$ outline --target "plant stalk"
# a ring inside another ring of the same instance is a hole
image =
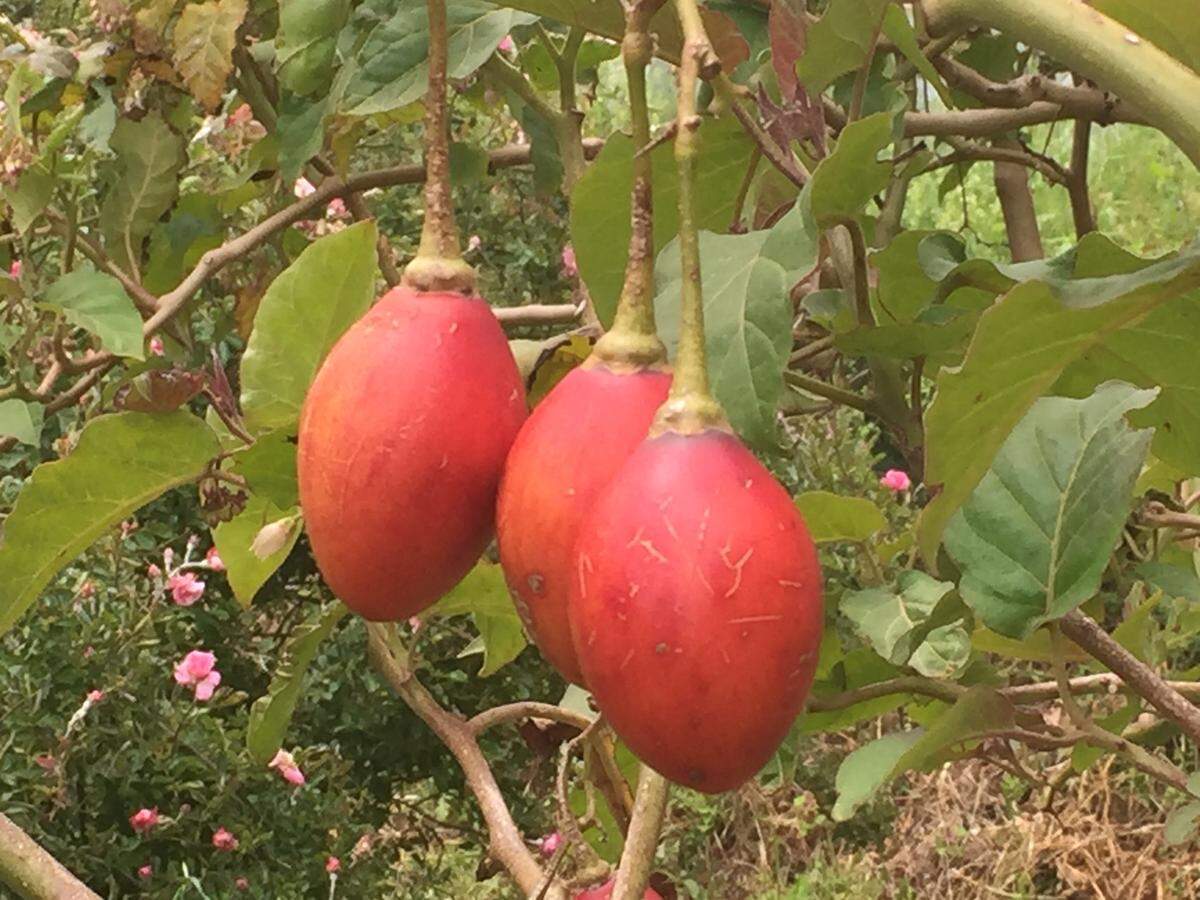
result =
[[[924,7],[931,32],[943,34],[973,22],[997,28],[1043,51],[1128,102],[1177,143],[1194,164],[1200,167],[1200,75],[1127,27],[1097,11],[1081,0],[925,0]]]
[[[646,765],[642,764],[632,819],[626,838],[612,894],[612,900],[642,900],[651,872],[669,795],[669,784],[664,777]]]
[[[446,0],[427,0],[429,28],[428,83],[425,123],[425,217],[417,256],[405,269],[402,283],[419,291],[454,291],[469,294],[474,292],[475,276],[473,268],[462,259],[455,219],[450,178],[449,149],[449,113],[447,97],[448,39]]]

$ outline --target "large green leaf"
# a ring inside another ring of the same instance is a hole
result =
[[[971,641],[961,620],[932,629],[913,653],[908,661],[909,665],[922,675],[933,678],[953,678],[958,676],[969,662],[971,650]]]
[[[106,530],[169,489],[197,478],[220,449],[216,436],[202,420],[183,411],[162,415],[125,412],[96,418],[85,427],[74,450],[66,458],[38,466],[22,490],[5,524],[0,549],[0,634],[10,628],[57,572]]]
[[[19,233],[24,233],[47,206],[53,195],[56,180],[43,165],[37,164],[24,170],[14,185],[2,188],[2,195],[9,207],[13,225]]]
[[[941,490],[922,514],[920,526],[921,549],[927,560],[934,560],[944,526],[985,473],[996,451],[1037,398],[1048,392],[1072,363],[1114,339],[1123,347],[1119,332],[1139,326],[1158,307],[1182,297],[1181,304],[1200,303],[1200,298],[1184,296],[1200,287],[1200,242],[1176,256],[1127,272],[1128,261],[1111,252],[1111,242],[1099,238],[1081,243],[1073,255],[1075,280],[1058,277],[1066,266],[1061,259],[1039,269],[1044,280],[1020,283],[983,313],[961,368],[940,372],[937,395],[926,416],[926,484]],[[1104,265],[1118,267],[1117,273],[1103,277],[1090,277]],[[965,277],[962,265],[946,277]],[[1014,274],[1012,266],[1007,275],[991,268],[1002,280]],[[1179,406],[1172,404],[1165,415],[1175,416]]]
[[[241,366],[242,386],[241,404],[248,424],[255,432],[294,429],[305,394],[323,359],[339,337],[368,309],[374,292],[376,265],[376,229],[373,221],[365,221],[319,239],[304,250],[296,261],[274,280],[262,298]]]
[[[573,190],[571,200],[571,236],[579,270],[602,322],[611,324],[624,275],[630,231],[630,196],[633,148],[631,140],[621,133],[610,137],[596,160],[590,165]],[[701,230],[724,231],[731,221],[740,185],[754,147],[736,120],[726,117],[703,124],[695,178],[706,187],[697,196],[696,224]],[[671,145],[665,144],[653,149],[654,250],[656,254],[678,234],[678,176]]]
[[[268,499],[280,509],[286,509],[298,504],[297,464],[296,459],[297,447],[285,432],[273,432],[259,437],[253,445],[233,455],[233,471],[245,478],[252,493]]]
[[[284,0],[279,5],[279,26],[275,40],[277,72],[280,82],[289,90],[306,96],[327,88],[331,80],[338,34],[345,23],[350,7],[350,0]]]
[[[526,644],[522,624],[511,599],[500,566],[481,561],[458,585],[422,616],[426,618],[471,615],[479,635],[459,656],[482,654],[484,660],[478,675],[486,678],[517,657]]]
[[[887,520],[877,506],[866,498],[841,496],[827,491],[809,491],[796,496],[795,502],[803,517],[813,539],[817,544],[837,541],[865,541],[887,526]]]
[[[815,261],[815,233],[806,229],[801,207],[797,207],[771,230],[739,235],[722,235],[700,232],[701,268],[709,378],[716,398],[723,404],[732,425],[747,442],[764,449],[775,445],[777,404],[783,389],[783,376],[792,342],[792,307],[787,296],[791,281],[788,269],[808,269]],[[679,334],[682,276],[677,243],[670,244],[659,257],[655,272],[658,291],[655,302],[659,334],[673,355]],[[806,259],[798,262],[794,254],[798,245],[814,251]],[[778,241],[776,229],[789,238]]]
[[[868,640],[879,655],[894,665],[903,665],[924,638],[923,627],[940,602],[954,587],[953,583],[938,581],[918,570],[907,570],[901,574],[895,591],[881,588],[872,588],[845,594],[838,609],[852,622],[859,633]]]
[[[293,631],[283,648],[277,669],[266,694],[255,701],[251,708],[247,730],[247,746],[253,759],[262,765],[268,763],[280,748],[300,696],[304,677],[322,643],[349,612],[348,608],[335,601],[332,605],[317,611]]]
[[[1194,70],[1200,73],[1200,21],[1195,4],[1189,0],[1157,0],[1153,3],[1142,0],[1090,0],[1090,5],[1100,12],[1117,20]]]
[[[235,597],[244,608],[249,607],[258,591],[286,559],[299,536],[301,529],[297,520],[299,510],[295,507],[281,509],[265,497],[251,496],[238,516],[215,527],[213,534],[218,552],[226,567],[228,581]],[[267,525],[289,520],[292,526],[284,534],[284,539],[280,547],[261,559],[252,548],[258,534]]]
[[[144,285],[150,292],[160,295],[171,291],[198,262],[203,253],[220,245],[225,233],[223,217],[216,197],[206,192],[185,194],[179,201],[167,222],[160,222],[155,225],[150,235]]]
[[[838,796],[831,814],[834,821],[845,821],[851,818],[860,806],[872,798],[891,778],[897,763],[904,755],[922,736],[921,728],[903,732],[896,732],[870,742],[851,752],[840,764],[835,779],[835,788]]]
[[[0,437],[13,437],[25,444],[39,447],[44,414],[44,406],[15,399],[0,401]]]
[[[177,195],[181,169],[186,161],[184,139],[175,133],[158,113],[152,113],[137,121],[124,118],[117,123],[110,140],[110,146],[117,156],[111,168],[110,183],[101,211],[101,228],[109,255],[127,270],[131,270],[129,254],[138,256],[140,244],[159,219],[173,204]]]
[[[1124,419],[1127,412],[1149,405],[1155,394],[1112,381],[1085,400],[1045,398],[1037,402],[1004,443],[988,471],[947,528],[944,544],[963,571],[960,589],[963,599],[991,629],[1014,638],[1026,638],[1039,624],[1064,615],[1095,594],[1110,553],[1127,516],[1131,492],[1152,436],[1150,430],[1134,431]]]
[[[356,56],[357,68],[350,79],[343,100],[343,109],[350,114],[362,116],[395,110],[421,99],[427,89],[428,21],[425,0],[401,0],[390,17],[373,28],[363,42]],[[474,0],[460,0],[448,7],[448,74],[451,79],[467,78],[494,53],[499,42],[515,26],[531,23],[535,17]]]
[[[892,171],[890,164],[878,161],[878,153],[893,140],[893,115],[887,112],[879,112],[861,119],[844,128],[832,153],[821,161],[813,173],[811,185],[811,210],[818,224],[826,227],[853,219],[874,195],[886,188]]]
[[[822,18],[808,29],[805,50],[796,67],[798,77],[812,93],[819,94],[840,76],[858,68],[864,63],[889,0],[832,0]]]
[[[67,321],[96,335],[106,349],[119,356],[144,359],[144,341],[141,317],[119,281],[111,275],[90,270],[80,269],[62,276],[44,294],[43,305],[61,311]]]

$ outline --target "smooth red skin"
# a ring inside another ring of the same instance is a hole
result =
[[[584,684],[571,639],[567,610],[571,582],[575,574],[572,551],[583,515],[591,509],[598,495],[645,437],[657,409],[665,401],[671,382],[670,373],[659,371],[617,373],[602,365],[587,365],[572,370],[535,409],[518,436],[507,461],[497,506],[497,532],[502,566],[517,609],[542,654],[569,682]]]
[[[615,886],[615,879],[611,879],[602,885],[586,889],[575,895],[574,900],[610,900]],[[643,896],[643,900],[662,900],[662,896],[651,888],[647,888]]]
[[[572,632],[585,680],[606,718],[638,757],[671,780],[710,794],[734,788],[754,775],[770,758],[787,733],[811,688],[823,626],[822,585],[815,547],[790,496],[736,438],[719,430],[688,436],[670,433],[644,441],[616,476],[580,529],[570,607]]]
[[[467,573],[489,543],[493,527],[496,494],[506,455],[527,413],[522,380],[501,328],[483,298],[393,289],[340,338],[321,367],[304,403],[299,430],[298,471],[301,502],[314,557],[328,585],[350,608],[369,620],[400,620],[415,615],[437,601]]]

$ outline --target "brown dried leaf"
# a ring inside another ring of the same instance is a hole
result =
[[[749,58],[749,45],[729,16],[719,11],[702,8],[701,15],[710,43],[720,59],[722,70],[727,74],[731,74],[736,67]]]
[[[227,78],[233,67],[232,57],[237,31],[247,13],[247,0],[211,0],[205,3],[191,3],[185,8],[176,25],[173,38],[175,67],[196,99],[210,112],[219,105]]]

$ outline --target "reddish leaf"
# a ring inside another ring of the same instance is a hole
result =
[[[169,412],[177,409],[197,395],[205,387],[206,377],[204,372],[172,368],[152,370],[142,373],[118,390],[114,398],[114,406],[119,409],[153,413]]]
[[[701,16],[710,41],[721,62],[722,70],[728,74],[749,58],[749,45],[729,16],[719,11],[701,8]]]
[[[772,62],[785,105],[796,99],[799,84],[796,72],[796,62],[803,53],[806,45],[806,23],[803,13],[803,5],[796,0],[771,0],[768,25]]]

